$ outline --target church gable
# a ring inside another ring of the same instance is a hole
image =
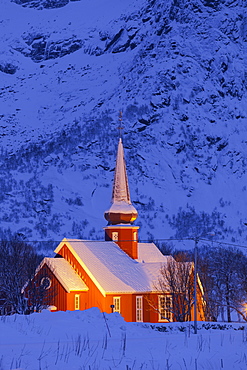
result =
[[[88,288],[81,278],[79,276],[72,267],[65,259],[61,258],[44,258],[43,263],[43,265],[47,265],[50,270],[66,291],[66,292],[70,293],[72,291],[88,291]],[[42,267],[42,263],[40,267],[41,269]]]

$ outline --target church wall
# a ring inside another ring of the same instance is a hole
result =
[[[98,307],[102,312],[111,313],[112,311],[111,304],[112,306],[114,297],[120,297],[121,305],[121,314],[125,320],[131,322],[136,321],[136,296],[140,296],[140,294],[121,294],[117,293],[113,294],[107,294],[105,298],[85,271],[78,262],[66,245],[65,243],[59,252],[59,255],[66,259],[71,265],[82,279],[90,290],[86,292],[72,292],[69,294],[68,303],[67,309],[74,309],[74,298],[75,294],[80,294],[80,309],[82,310],[87,309],[93,307]],[[144,318],[149,319],[149,310],[147,315],[146,313]]]
[[[47,294],[45,297],[43,302],[48,305],[57,307],[57,310],[60,310],[65,311],[67,308],[67,292],[58,280],[49,267],[45,264],[44,264],[38,272],[35,278],[35,283],[39,285],[42,279],[42,278],[47,277],[52,280],[51,281],[51,285],[49,289],[47,289]],[[32,300],[33,288],[29,285],[26,290],[26,293],[29,298],[30,302]]]
[[[150,302],[156,307],[158,307],[158,295],[154,293],[154,294],[150,293],[150,294],[143,293],[127,294],[120,294],[116,293],[116,294],[107,295],[106,306],[106,312],[112,312],[109,310],[110,306],[113,302],[114,297],[120,297],[121,305],[121,314],[127,322],[137,322],[136,311],[136,297],[142,297],[142,304],[143,322],[150,322],[154,323],[158,322],[158,314],[155,309],[151,307]]]
[[[66,300],[67,293],[63,286],[61,285],[59,281],[55,278],[55,291],[54,304],[57,308],[57,310],[59,310],[66,311],[67,309],[67,298]]]
[[[158,307],[158,298],[159,294],[155,293],[146,293],[123,294],[119,293],[111,294],[107,294],[104,296],[76,259],[66,245],[65,243],[58,254],[67,260],[89,288],[89,291],[81,292],[76,292],[66,293],[61,286],[59,289],[59,298],[55,299],[58,310],[75,310],[75,294],[78,294],[80,298],[80,310],[82,310],[94,307],[98,307],[102,312],[111,313],[112,311],[111,305],[114,303],[114,297],[120,297],[121,305],[121,314],[127,322],[136,322],[136,296],[143,296],[143,322],[157,323],[159,316],[157,311]],[[198,320],[203,320],[202,303],[202,298],[198,299],[198,304],[200,307],[198,314]],[[193,308],[192,310],[192,321],[193,319]],[[200,291],[198,291],[198,296],[200,296]]]
[[[88,291],[84,292],[79,292],[80,296],[80,306],[82,310],[87,309],[93,307],[97,307],[101,310],[107,312],[112,312],[105,310],[105,298],[86,272],[85,271],[65,244],[64,245],[59,252],[59,255],[66,259],[70,264],[85,283],[89,289]],[[72,303],[74,295],[70,293],[72,298],[69,298],[69,304],[71,308]]]
[[[155,308],[158,307],[158,294],[152,293],[147,293],[143,295],[143,321],[146,322],[157,323],[158,321],[158,314]]]
[[[133,310],[133,306],[132,301],[133,303],[133,298],[132,294],[122,294],[114,293],[116,294],[111,294],[107,295],[106,304],[106,312],[112,312],[112,310],[110,306],[114,303],[114,297],[120,297],[120,312],[123,317],[124,317],[125,321],[131,322],[136,320],[134,320]]]
[[[87,296],[87,292],[81,291],[73,291],[69,293],[67,293],[67,310],[71,310],[72,311],[76,309],[82,310],[84,309],[83,306],[84,306],[83,303],[85,300],[85,296]],[[75,296],[79,296],[79,308],[76,308],[75,303]]]
[[[98,307],[102,312],[111,313],[112,311],[111,304],[112,306],[114,297],[120,297],[121,305],[121,314],[125,320],[131,322],[136,320],[136,296],[141,294],[107,294],[105,298],[85,271],[78,262],[66,245],[65,243],[59,252],[59,255],[65,258],[71,265],[89,288],[89,291],[85,292],[81,292],[80,297],[80,309],[84,310],[93,307]],[[73,307],[73,303],[74,297],[72,299],[72,293],[70,293],[71,297],[68,307]],[[146,313],[147,318],[149,317]]]

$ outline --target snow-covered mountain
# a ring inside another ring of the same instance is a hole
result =
[[[0,0],[0,111],[1,159],[0,178],[0,226],[2,231],[10,229],[24,234],[28,240],[59,240],[63,237],[103,238],[104,212],[109,206],[118,137],[118,113],[122,109],[124,130],[123,137],[132,201],[139,213],[140,236],[141,240],[202,235],[212,230],[219,240],[246,243],[247,219],[246,211],[247,199],[246,177],[247,159],[247,57],[247,6],[244,0],[166,0],[105,0],[83,0],[79,1],[57,0]]]

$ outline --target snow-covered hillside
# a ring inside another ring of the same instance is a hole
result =
[[[108,370],[112,369],[125,370],[143,369],[148,370],[179,370],[207,370],[211,369],[238,370],[245,370],[247,365],[246,353],[247,341],[247,331],[246,324],[235,324],[199,323],[197,335],[193,333],[193,325],[189,323],[176,323],[156,325],[137,323],[126,323],[119,314],[101,314],[98,309],[94,308],[86,311],[60,312],[55,313],[45,312],[28,316],[17,315],[1,317],[0,324],[0,369],[23,370],[57,370]]]
[[[218,239],[246,243],[246,205],[247,127],[246,122],[247,30],[246,3],[241,0],[192,0],[131,0],[119,1],[83,0],[79,1],[57,0],[10,1],[0,0],[0,133],[1,137],[0,200],[0,230],[10,229],[24,234],[28,240],[60,240],[64,237],[103,238],[104,212],[109,206],[118,135],[118,111],[123,110],[124,142],[132,200],[139,213],[140,239],[195,236],[213,230]]]

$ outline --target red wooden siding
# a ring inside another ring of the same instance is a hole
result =
[[[55,258],[62,257],[68,261],[73,268],[85,283],[89,289],[88,291],[73,291],[69,293],[66,291],[53,273],[45,263],[36,276],[35,280],[39,282],[43,276],[48,276],[52,281],[52,287],[46,291],[48,292],[47,299],[47,304],[56,306],[58,311],[75,310],[75,295],[79,294],[79,309],[82,310],[97,306],[102,312],[112,313],[111,305],[113,304],[114,297],[120,297],[120,312],[126,321],[132,322],[136,322],[136,297],[142,296],[143,322],[149,322],[153,323],[158,322],[159,315],[156,309],[158,308],[158,293],[145,293],[123,294],[119,293],[103,295],[82,267],[68,248],[65,243]],[[198,320],[202,320],[204,319],[202,307],[203,306],[203,302],[200,290],[198,288]],[[193,319],[193,308],[192,313],[191,319]]]
[[[139,227],[135,226],[129,227],[123,226],[125,227],[111,225],[113,226],[104,227],[105,231],[105,241],[109,241],[113,240],[112,237],[112,233],[117,232],[118,234],[118,240],[114,240],[114,242],[127,254],[132,258],[135,259],[139,258],[138,257],[138,231]],[[136,233],[136,237],[134,237],[134,233]]]
[[[66,259],[85,283],[90,290],[86,292],[81,292],[80,299],[80,306],[82,310],[93,307],[99,307],[103,311],[108,312],[106,309],[105,297],[103,295],[79,263],[71,252],[65,244],[59,252],[59,255]],[[73,300],[73,298],[69,298],[69,302]],[[70,304],[71,307],[71,303]]]
[[[43,277],[47,277],[51,279],[52,283],[50,288],[48,289],[43,303],[47,305],[56,306],[58,310],[64,310],[64,312],[67,308],[67,292],[50,269],[45,263],[38,272],[36,276],[35,277],[35,281],[31,283],[34,284],[40,284],[41,280]],[[32,286],[28,286],[25,290],[30,304],[35,302],[36,296],[32,297],[33,291]]]
[[[67,309],[74,309],[74,294],[80,294],[80,309],[85,309],[93,307],[97,307],[103,312],[112,313],[112,308],[110,307],[113,303],[113,297],[121,297],[121,313],[125,320],[131,322],[136,320],[136,296],[141,296],[141,293],[131,294],[123,294],[119,293],[113,294],[107,294],[105,298],[88,275],[78,262],[74,256],[65,244],[64,245],[59,252],[58,254],[67,260],[89,288],[89,291],[85,292],[75,292],[68,294],[68,300]],[[148,302],[145,298],[143,293],[143,320],[147,322],[157,322],[157,314],[152,311],[149,306]]]

